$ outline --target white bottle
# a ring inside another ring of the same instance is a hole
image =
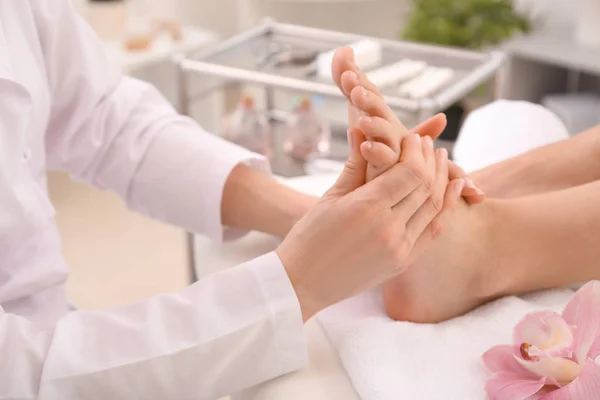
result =
[[[253,98],[249,96],[244,96],[240,101],[236,109],[228,118],[223,134],[224,138],[238,145],[257,153],[262,154],[268,157],[271,155],[271,148],[270,127],[267,117],[256,109],[255,103]]]
[[[293,158],[301,161],[305,161],[311,157],[328,155],[331,144],[331,129],[327,120],[319,112],[314,105],[314,101],[320,102],[319,98],[310,99],[305,97],[300,100],[284,129],[285,138],[284,145],[284,151]]]

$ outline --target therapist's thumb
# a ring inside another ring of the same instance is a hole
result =
[[[366,140],[361,131],[355,128],[349,128],[347,132],[350,151],[349,157],[341,174],[331,189],[327,192],[325,196],[334,197],[341,197],[351,192],[365,184],[366,176],[367,161],[363,157],[360,151],[360,144]]]

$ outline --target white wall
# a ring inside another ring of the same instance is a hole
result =
[[[282,21],[344,31],[351,31],[379,37],[398,38],[410,9],[411,0],[150,0],[154,2],[166,1],[179,3],[182,22],[200,25],[218,32],[225,37],[235,34],[240,30],[240,19],[248,20],[250,25],[257,25],[264,16],[271,16]],[[574,7],[579,0],[514,0],[520,9],[531,10],[534,15],[541,18],[549,27],[561,27],[570,25],[575,14]],[[81,9],[87,0],[72,0],[77,7]],[[246,12],[239,7],[245,4]]]
[[[351,0],[347,1],[333,0],[303,0],[290,1],[282,0],[246,0],[254,2],[262,15],[271,15],[279,19],[289,22],[344,31],[350,31],[380,37],[397,38],[403,29],[406,19],[410,13],[412,0]],[[543,21],[545,26],[552,28],[568,26],[572,23],[574,7],[579,0],[514,0],[519,9],[528,11],[535,17]]]
[[[389,0],[321,1],[298,1],[292,2],[284,1],[262,0],[261,9],[263,15],[271,15],[280,20],[301,25],[310,25],[315,27],[363,34],[371,36],[397,39],[399,35],[410,10],[411,0]]]
[[[348,31],[386,38],[397,38],[403,28],[411,6],[412,0],[218,0],[181,0],[195,5],[189,14],[209,27],[216,29],[227,36],[235,32],[239,18],[236,5],[238,1],[247,3],[251,12],[246,17],[253,21],[253,25],[258,24],[263,17],[270,16],[282,21],[299,24],[344,31]],[[580,0],[514,0],[519,9],[528,10],[536,17],[540,18],[546,26],[553,28],[568,26],[573,22],[574,6]]]
[[[543,22],[545,27],[550,29],[557,28],[569,28],[573,23],[578,13],[574,12],[577,8],[577,3],[581,0],[514,0],[517,7],[521,10],[531,12],[532,16],[540,18]]]

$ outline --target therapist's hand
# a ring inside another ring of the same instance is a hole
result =
[[[337,302],[371,288],[404,271],[415,243],[442,209],[442,202],[455,203],[460,197],[462,186],[453,182],[448,186],[448,166],[447,153],[443,151],[424,151],[418,135],[409,135],[402,143],[402,155],[399,163],[369,183],[365,184],[366,163],[360,154],[360,144],[364,139],[358,130],[349,135],[351,146],[351,155],[338,181],[310,211],[296,224],[276,251],[286,270],[298,297],[305,321],[322,309]]]

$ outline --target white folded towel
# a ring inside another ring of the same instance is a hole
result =
[[[367,72],[367,76],[371,82],[379,88],[383,88],[403,82],[414,78],[427,69],[427,62],[408,59],[400,60],[402,61],[387,65],[375,70]]]
[[[319,314],[318,319],[325,330],[332,344],[337,350],[353,384],[361,399],[366,400],[478,400],[486,398],[484,387],[486,372],[480,356],[494,345],[512,343],[512,329],[527,313],[543,309],[548,309],[560,312],[574,292],[568,289],[557,289],[530,295],[523,298],[509,297],[498,300],[458,318],[438,324],[417,324],[393,321],[386,316],[379,291],[368,292],[329,308]]]
[[[398,91],[400,95],[409,97],[415,99],[422,99],[433,94],[449,83],[455,73],[452,69],[446,68],[428,67],[419,75],[399,87]]]

